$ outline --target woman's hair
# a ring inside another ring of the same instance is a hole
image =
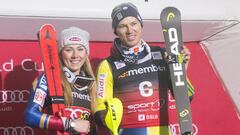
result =
[[[67,106],[71,106],[73,102],[72,90],[72,86],[68,81],[64,74],[63,70],[61,70],[62,88],[63,86],[64,97],[65,105]],[[89,90],[89,94],[91,98],[91,105],[92,111],[95,107],[96,109],[96,101],[97,91],[96,93],[97,87],[96,82],[97,81],[93,81],[90,85],[88,89]],[[93,71],[92,68],[89,58],[87,57],[84,64],[82,65],[81,70],[82,71],[86,74],[86,76],[92,77],[95,80],[95,76]],[[59,54],[60,58],[60,65],[61,69],[63,69],[63,63],[61,55],[61,50]]]
[[[86,75],[91,77],[95,80],[90,84],[89,88],[89,92],[91,99],[91,107],[94,113],[94,109],[96,109],[96,104],[97,100],[96,102],[97,92],[97,87],[95,75],[92,69],[92,68],[89,58],[87,57],[85,62],[82,67],[82,69],[86,74]]]

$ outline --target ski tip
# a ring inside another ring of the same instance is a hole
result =
[[[166,11],[167,12],[171,11],[174,12],[179,12],[181,11],[177,8],[172,6],[167,6],[169,7],[165,7],[162,11]]]
[[[180,17],[181,15],[179,10],[175,7],[168,7],[164,8],[160,14],[160,18],[161,22],[168,22],[172,20],[176,17]]]
[[[178,8],[174,7],[167,7],[165,8],[164,8],[160,14],[160,18],[161,18],[171,13],[172,14],[178,15],[176,14],[180,15],[180,10]]]
[[[54,30],[55,32],[55,29],[53,25],[48,23],[44,24],[40,27],[40,30],[45,29],[49,29],[49,28]]]
[[[53,25],[49,24],[43,24],[39,30],[38,35],[38,39],[40,43],[40,45],[44,45],[45,41],[46,43],[53,42],[52,44],[55,44],[57,38],[56,35],[56,31]]]

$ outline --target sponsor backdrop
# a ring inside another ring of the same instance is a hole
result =
[[[47,133],[41,130],[30,127],[24,124],[24,117],[23,113],[27,102],[32,81],[44,71],[43,64],[42,64],[40,52],[37,41],[0,41],[0,121],[0,135],[42,135]],[[195,88],[195,95],[191,104],[193,121],[194,133],[196,135],[239,135],[240,133],[239,126],[240,128],[240,121],[233,104],[216,74],[201,46],[197,43],[186,43],[192,54],[188,69],[188,75],[192,82]],[[91,42],[90,46],[91,48],[90,54],[91,60],[94,70],[96,70],[97,66],[101,59],[107,57],[110,53],[111,43],[99,42]],[[174,135],[180,135],[175,112],[176,114],[174,99],[169,95],[169,125]],[[156,116],[146,116],[146,118],[153,118]],[[150,43],[154,45],[160,45],[157,43]]]

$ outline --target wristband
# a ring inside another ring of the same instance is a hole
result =
[[[65,131],[72,132],[73,132],[76,125],[75,121],[73,119],[67,118],[66,122],[65,123]]]

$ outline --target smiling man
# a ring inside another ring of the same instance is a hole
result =
[[[170,135],[171,133],[168,127],[168,116],[167,112],[168,106],[167,102],[168,98],[167,94],[169,89],[171,89],[171,82],[168,67],[166,60],[166,53],[164,48],[150,46],[143,40],[142,35],[143,22],[136,6],[131,3],[123,3],[116,6],[112,11],[112,26],[114,33],[117,37],[114,39],[111,56],[101,62],[97,71],[98,87],[98,92],[97,99],[98,103],[97,110],[98,110],[95,114],[95,118],[99,126],[104,127],[110,131],[114,125],[111,127],[107,127],[107,123],[106,118],[110,112],[106,106],[106,101],[113,98],[119,98],[123,105],[123,114],[119,130],[119,135]],[[190,58],[190,52],[185,46],[182,53],[187,62]],[[193,96],[193,90],[190,82],[188,85],[190,96]]]

